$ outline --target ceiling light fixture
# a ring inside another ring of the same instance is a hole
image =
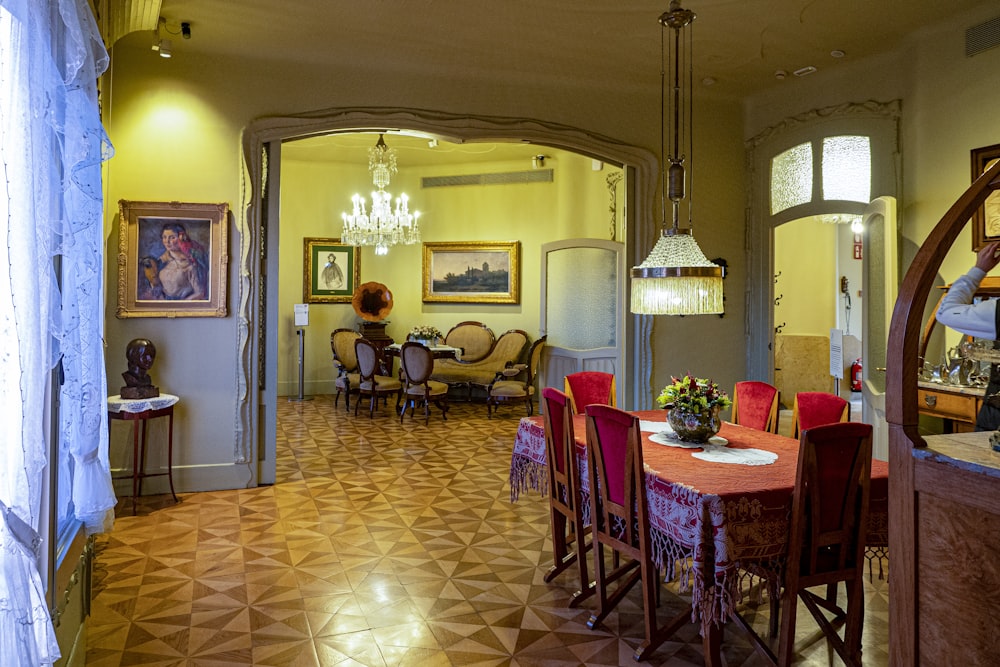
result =
[[[355,246],[374,246],[376,255],[386,255],[390,246],[420,243],[419,212],[409,213],[407,195],[403,194],[396,198],[394,210],[391,204],[391,195],[384,190],[397,170],[395,149],[388,148],[381,133],[376,145],[368,150],[370,171],[377,190],[372,193],[371,213],[366,212],[365,199],[356,194],[352,197],[353,213],[342,213],[343,224],[342,243]]]
[[[693,107],[691,100],[693,74],[691,36],[684,37],[683,30],[695,20],[696,14],[680,7],[680,0],[672,0],[667,11],[658,18],[661,28],[661,195],[661,234],[649,256],[640,265],[632,268],[631,297],[631,312],[638,314],[664,314],[671,315],[714,314],[723,313],[723,267],[708,260],[694,239],[692,232],[692,200],[687,201],[688,225],[686,229],[679,228],[680,204],[685,197],[685,157],[680,153],[682,139],[687,138],[689,165],[693,163],[693,140],[690,126]],[[670,108],[672,112],[672,132],[670,166],[666,167],[666,74],[668,59],[664,36],[668,28],[673,54],[672,65],[673,81]],[[686,81],[681,80],[681,41],[685,39]],[[685,124],[681,122],[682,90],[686,86],[688,95]],[[671,200],[672,224],[667,227],[666,198]]]

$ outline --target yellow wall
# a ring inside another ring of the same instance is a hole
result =
[[[784,325],[781,331],[785,335],[802,334],[828,337],[830,329],[836,326],[836,305],[837,283],[836,260],[837,226],[810,220],[800,220],[783,224],[775,229],[774,242],[775,268],[782,273],[775,280],[775,298],[782,297],[774,309],[775,326]]]
[[[606,178],[611,166],[595,172],[590,158],[559,151],[544,164],[554,170],[553,182],[420,188],[423,177],[523,171],[531,167],[527,162],[486,162],[431,168],[401,168],[386,189],[394,196],[405,191],[410,198],[411,210],[421,210],[422,241],[520,241],[521,298],[518,304],[422,303],[422,246],[393,246],[385,256],[376,256],[370,247],[361,249],[360,282],[377,281],[389,287],[395,297],[386,332],[397,341],[404,340],[409,329],[416,324],[434,325],[445,333],[456,323],[470,319],[484,322],[498,335],[511,328],[525,329],[534,340],[538,335],[540,307],[540,250],[543,243],[571,237],[609,238],[609,217]],[[367,165],[348,165],[291,159],[288,149],[282,162],[279,312],[279,394],[298,394],[298,343],[292,318],[292,305],[303,301],[303,239],[307,237],[339,238],[342,228],[340,212],[349,209],[351,196],[358,192],[367,198],[372,187]],[[357,318],[350,303],[310,305],[310,324],[306,329],[304,391],[311,394],[332,393],[335,374],[330,359],[329,334],[334,328],[356,328]]]

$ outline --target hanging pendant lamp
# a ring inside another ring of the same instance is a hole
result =
[[[680,152],[682,137],[686,136],[689,145],[688,150],[693,162],[693,143],[690,127],[682,127],[681,116],[682,87],[688,88],[686,124],[690,124],[692,116],[691,88],[693,75],[690,34],[686,36],[687,81],[681,82],[681,42],[685,39],[684,30],[697,18],[694,12],[681,8],[679,0],[672,0],[667,11],[658,18],[661,25],[661,188],[661,234],[651,252],[643,262],[632,269],[631,296],[631,313],[642,314],[689,315],[698,314],[718,314],[723,312],[723,268],[708,260],[692,235],[691,198],[687,202],[688,228],[679,227],[680,203],[685,197],[685,158]],[[667,53],[665,33],[670,35],[673,84],[671,100],[672,120],[672,141],[668,169],[664,126],[667,122],[666,105],[666,85]],[[667,198],[671,201],[671,225],[667,224]]]

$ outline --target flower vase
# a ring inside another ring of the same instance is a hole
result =
[[[696,412],[681,408],[670,408],[667,413],[667,422],[682,441],[696,443],[705,443],[721,429],[721,421],[719,417],[720,407],[716,406],[705,410]]]

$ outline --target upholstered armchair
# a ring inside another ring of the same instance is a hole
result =
[[[511,364],[497,373],[487,389],[487,403],[488,417],[491,418],[493,412],[501,403],[510,402],[526,402],[528,416],[533,415],[533,401],[536,389],[534,385],[537,371],[541,356],[547,336],[542,336],[533,343],[528,354],[528,360],[526,364]]]
[[[336,393],[334,397],[335,408],[338,404],[340,395],[345,393],[345,410],[350,411],[350,397],[351,393],[357,394],[360,381],[360,377],[355,349],[355,341],[362,336],[356,330],[341,328],[335,330],[331,333],[330,340],[334,364],[337,374],[335,381]]]

